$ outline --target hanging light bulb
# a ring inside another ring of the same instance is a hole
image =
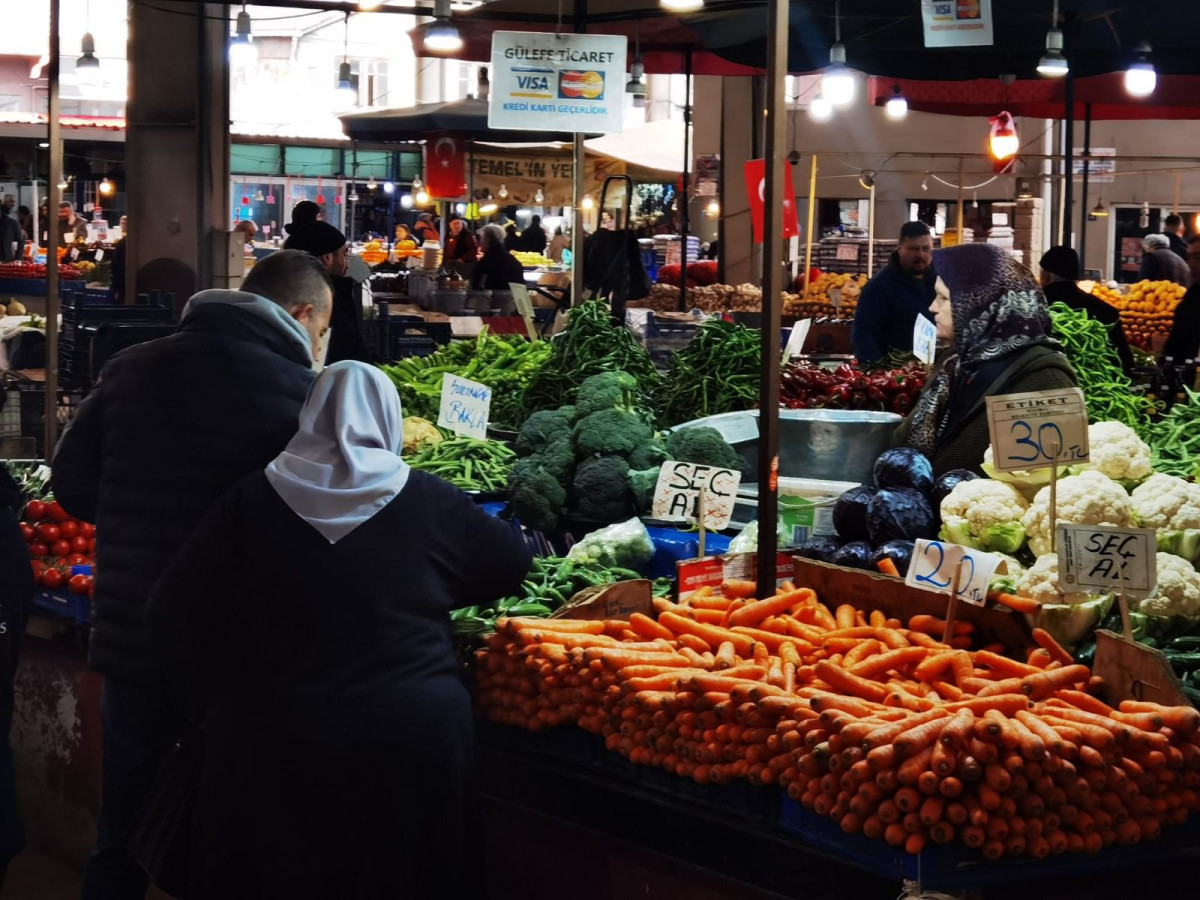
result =
[[[1064,43],[1063,33],[1058,26],[1058,0],[1053,0],[1051,26],[1046,35],[1045,52],[1039,61],[1037,68],[1038,73],[1046,77],[1055,78],[1065,76],[1069,70],[1069,64],[1063,53]]]
[[[929,189],[929,175],[930,174],[926,173],[922,181],[921,186],[921,190],[927,192]]]
[[[1136,49],[1137,56],[1125,73],[1125,89],[1131,96],[1142,97],[1148,96],[1154,92],[1157,80],[1156,71],[1149,59],[1151,47],[1148,42],[1143,41]]]
[[[67,177],[62,177],[58,183],[57,186],[60,191],[64,191],[68,189],[70,185],[70,181]]]
[[[534,202],[539,205],[543,203],[545,198],[544,192],[540,186],[534,196]],[[585,198],[585,203],[589,198]]]
[[[820,94],[812,100],[809,107],[809,113],[810,117],[817,121],[827,121],[832,117],[833,111],[833,105],[827,98]]]
[[[230,40],[229,51],[229,61],[234,67],[245,68],[253,66],[257,60],[257,49],[253,42],[251,32],[251,19],[243,1],[242,9],[236,19],[236,35]]]
[[[423,189],[415,193],[415,199],[417,204],[423,206],[427,205],[430,201],[429,194]]]
[[[366,185],[366,189],[373,191],[377,189],[378,185],[373,177],[369,179]]]
[[[450,0],[435,0],[434,11],[435,21],[426,28],[423,41],[425,49],[431,52],[445,54],[455,53],[461,50],[463,46],[463,41],[460,33],[451,20],[451,5]]]
[[[414,200],[412,194],[403,194],[400,199],[400,204],[403,209],[411,209],[414,204]]]
[[[466,213],[467,207],[465,203],[456,203],[455,210],[458,215],[462,215]]]
[[[1148,201],[1143,201],[1139,216],[1139,227],[1145,229],[1149,227],[1149,216],[1150,210]]]
[[[832,46],[830,53],[830,65],[824,72],[821,84],[821,93],[833,106],[841,106],[850,103],[854,98],[856,85],[854,75],[845,64],[846,56],[845,46],[839,43]]]
[[[639,54],[631,65],[630,77],[625,88],[625,92],[632,95],[634,108],[643,108],[646,102],[647,88],[645,78],[644,62]]]
[[[259,189],[256,194],[255,199],[256,202],[264,202],[265,199],[263,191]]]
[[[720,211],[720,205],[718,200],[714,199],[707,204],[706,211],[710,217],[714,217],[718,215]]]
[[[350,109],[358,103],[358,94],[352,74],[352,68],[348,61],[348,30],[350,14],[346,12],[344,23],[344,45],[343,60],[339,67],[338,75],[335,87],[335,109]]]
[[[100,80],[100,61],[95,55],[95,48],[93,35],[88,32],[83,35],[81,48],[82,54],[76,62],[76,76],[79,83],[84,84],[97,84]]]
[[[594,200],[592,199],[590,195],[585,195],[582,199],[581,203],[581,207],[585,210],[590,210],[594,208],[595,204]]]
[[[50,145],[48,141],[38,142],[38,147],[41,149],[48,149]]]
[[[383,188],[385,193],[390,195],[395,191],[395,186],[393,182],[389,181],[384,183]]]
[[[906,99],[903,95],[899,83],[893,86],[893,93],[886,103],[885,108],[888,118],[895,120],[903,119],[907,116],[908,110],[908,103]]]
[[[108,195],[112,193],[114,189],[114,184],[105,176],[99,184],[98,187],[99,192],[103,195]]]
[[[1092,218],[1106,218],[1109,214],[1108,208],[1104,205],[1102,197],[1099,198],[1095,207],[1091,210],[1090,214]]]
[[[490,215],[494,213],[498,210],[498,205],[494,202],[488,202],[479,207],[478,211],[481,216]]]
[[[660,0],[660,7],[668,12],[685,13],[698,11],[704,7],[704,0]]]
[[[352,188],[352,190],[348,197],[348,202],[353,203],[359,203],[360,198],[356,190]]]
[[[990,119],[991,127],[989,138],[989,149],[994,161],[1003,162],[1012,159],[1018,153],[1020,146],[1019,139],[1012,116],[1009,112],[1005,111]]]
[[[501,199],[505,199],[509,196],[509,192],[505,184],[502,183],[498,191],[498,195]]]

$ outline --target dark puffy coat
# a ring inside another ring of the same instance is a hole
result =
[[[329,345],[325,360],[326,366],[344,360],[369,361],[362,334],[362,289],[353,279],[345,276],[333,276],[333,300],[331,313]]]
[[[297,429],[298,415],[314,376],[307,351],[283,327],[238,307],[218,301],[187,311],[177,334],[127,349],[108,362],[94,391],[86,399],[60,442],[51,470],[55,496],[71,515],[97,524],[97,568],[94,624],[90,645],[90,663],[106,675],[147,682],[158,677],[143,619],[151,588],[210,506],[233,484],[269,463],[285,446]]]

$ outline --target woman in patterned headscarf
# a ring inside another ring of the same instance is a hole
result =
[[[951,343],[953,353],[929,384],[907,421],[897,430],[897,443],[915,448],[930,457],[936,475],[959,467],[979,471],[989,440],[985,400],[988,396],[1029,392],[1075,386],[1075,373],[1052,335],[1045,300],[1030,271],[1004,251],[987,244],[968,244],[934,253],[937,295],[930,309],[935,315],[939,341]]]

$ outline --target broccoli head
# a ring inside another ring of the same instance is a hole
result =
[[[650,511],[653,503],[654,494],[661,470],[661,465],[652,468],[641,470],[631,469],[628,473],[628,479],[636,510],[640,514],[644,514]]]
[[[714,427],[701,427],[680,429],[670,433],[667,439],[667,449],[672,460],[741,471],[742,459],[735,449],[728,444]]]
[[[553,475],[563,484],[569,484],[575,463],[575,456],[570,436],[565,436],[556,440],[528,458],[535,461]]]
[[[570,437],[573,415],[564,415],[564,410],[545,410],[533,412],[520,428],[514,447],[518,456],[528,456],[539,451],[557,440]]]
[[[627,457],[632,469],[641,470],[655,468],[670,458],[668,454],[666,445],[662,439],[656,435],[649,442],[638,447]]]
[[[518,461],[510,472],[508,487],[510,505],[521,522],[528,527],[543,532],[551,532],[557,527],[562,508],[566,499],[566,489],[550,471],[531,458]]]
[[[636,413],[615,409],[607,409],[592,413],[579,420],[574,428],[573,437],[576,453],[581,456],[596,454],[615,454],[627,457],[636,449],[651,441],[654,433]]]
[[[585,460],[577,465],[572,486],[579,513],[586,518],[607,522],[623,521],[632,515],[632,506],[627,475],[629,471],[628,463],[619,456],[602,456]]]
[[[599,411],[616,409],[634,413],[638,409],[639,385],[634,377],[624,372],[612,371],[592,376],[584,380],[577,391],[576,408],[579,417],[583,417]]]

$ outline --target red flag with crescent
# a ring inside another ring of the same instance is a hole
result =
[[[465,170],[465,154],[463,140],[449,135],[431,135],[426,141],[424,151],[424,162],[426,189],[431,198],[447,200],[462,198],[467,190]]]

